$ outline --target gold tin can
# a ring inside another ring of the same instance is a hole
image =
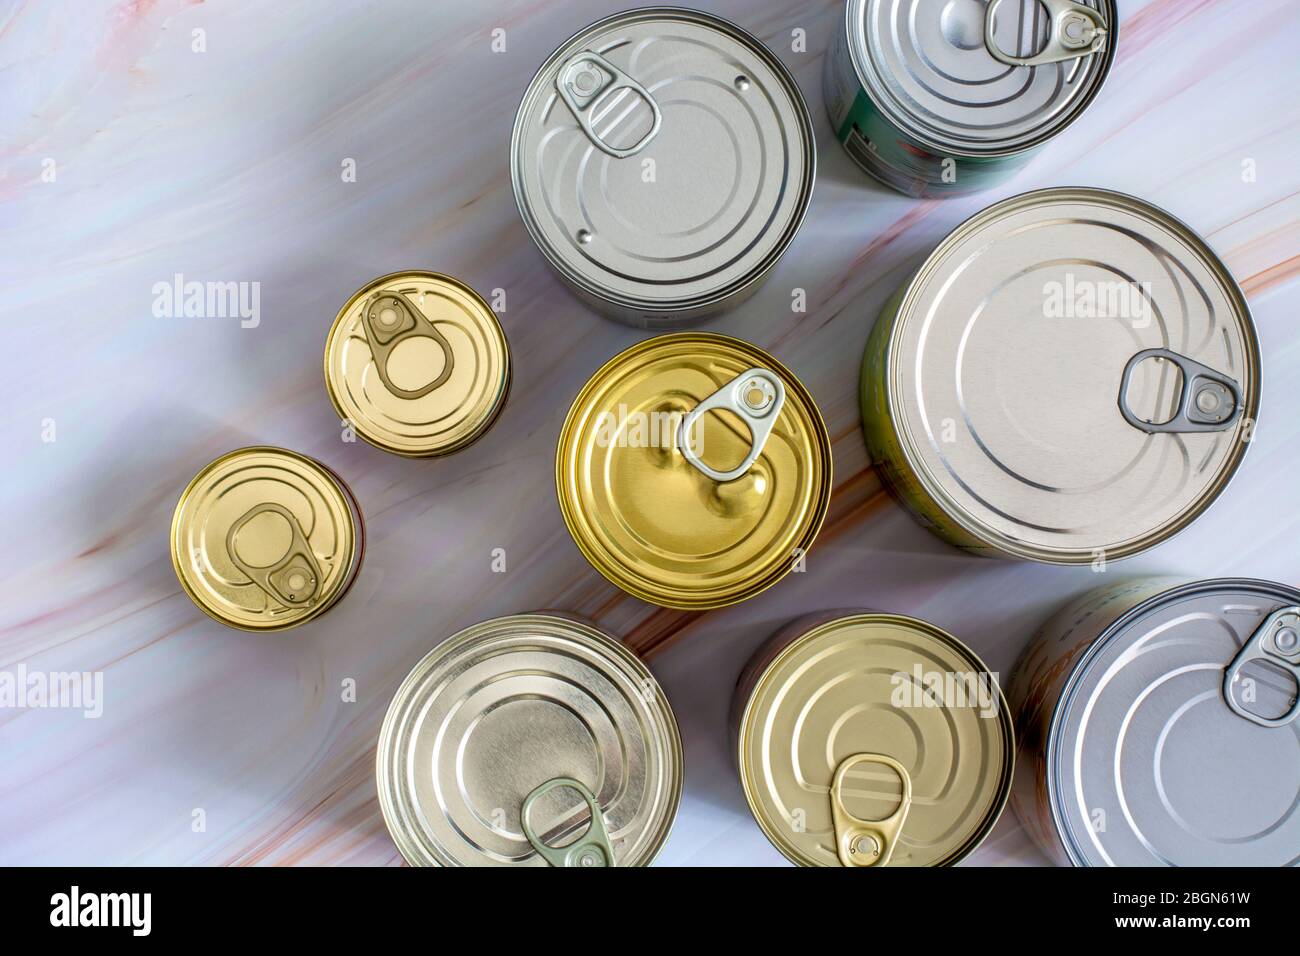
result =
[[[998,820],[1011,790],[1015,748],[1012,720],[996,678],[970,649],[941,629],[917,619],[883,613],[838,611],[803,617],[784,627],[753,657],[738,682],[732,708],[733,749],[746,798],[759,826],[782,855],[803,866],[940,866],[956,864],[976,848]]]
[[[449,454],[471,444],[488,430],[504,407],[512,370],[505,335],[490,306],[473,290],[458,280],[432,272],[408,271],[380,277],[356,292],[338,313],[327,339],[324,358],[325,385],[336,411],[364,439],[379,448],[408,457],[427,458]]]
[[[468,627],[439,645],[412,670],[395,694],[380,731],[376,770],[380,807],[389,832],[405,860],[414,866],[645,866],[658,854],[675,819],[683,782],[683,756],[678,728],[670,706],[650,671],[616,640],[584,622],[566,616],[538,613],[499,618]]]
[[[561,430],[556,459],[557,492],[564,520],[581,552],[602,575],[631,595],[661,606],[692,610],[716,608],[749,598],[780,580],[807,553],[825,517],[833,479],[829,434],[810,393],[787,368],[758,347],[724,335],[691,332],[665,335],[641,342],[606,362],[579,393]]]
[[[343,596],[356,578],[365,546],[361,513],[345,483],[326,466],[298,453],[274,447],[257,446],[231,451],[203,468],[182,493],[172,520],[170,550],[174,568],[182,587],[200,609],[223,624],[251,631],[277,630],[296,626],[323,614]]]

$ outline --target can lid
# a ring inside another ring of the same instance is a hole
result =
[[[664,606],[688,609],[713,608],[740,601],[767,588],[789,572],[810,546],[824,520],[831,490],[832,468],[829,434],[812,397],[792,373],[763,350],[737,339],[709,333],[678,333],[645,340],[614,357],[594,374],[573,403],[560,435],[556,467],[557,490],[564,519],[578,547],[600,573],[634,596]]]
[[[458,632],[425,657],[404,680],[386,714],[378,742],[377,773],[380,804],[387,827],[404,858],[413,865],[640,866],[650,863],[666,839],[678,808],[683,778],[682,751],[676,722],[662,690],[644,665],[614,639],[581,622],[546,614],[528,614],[490,620]]]
[[[224,624],[250,630],[282,629],[302,623],[330,608],[352,582],[362,554],[360,515],[350,493],[336,475],[314,460],[290,451],[269,447],[249,447],[228,453],[206,466],[188,485],[176,506],[171,529],[171,556],[180,584],[202,610]]]
[[[1300,660],[1300,590],[1272,582],[1224,579],[1185,584],[1155,595],[1113,622],[1073,667],[1052,718],[1047,757],[1048,801],[1069,857],[1078,865],[1296,866],[1300,835],[1300,736],[1294,723]]]
[[[456,279],[430,272],[410,271],[380,277],[356,292],[338,313],[327,339],[324,361],[326,388],[337,411],[365,440],[388,451],[412,457],[433,457],[457,451],[485,433],[503,407],[510,379],[509,350],[502,328],[488,304],[473,290]]]
[[[1066,188],[1027,193],[991,206],[960,226],[933,252],[904,291],[888,345],[886,401],[905,457],[918,479],[953,521],[980,540],[1019,557],[1064,564],[1125,557],[1166,540],[1204,511],[1225,486],[1242,460],[1259,410],[1261,357],[1247,303],[1223,264],[1192,231],[1162,210],[1125,195],[1094,189]]]
[[[542,252],[569,281],[603,301],[649,313],[707,306],[750,284],[769,269],[795,235],[807,208],[815,174],[815,150],[810,117],[795,82],[780,61],[755,38],[728,22],[697,11],[648,7],[616,15],[592,24],[561,46],[541,67],[522,100],[512,136],[512,178],[521,216]]]
[[[851,55],[856,72],[875,103],[898,126],[937,151],[953,155],[986,156],[1019,152],[1042,142],[1071,122],[1096,95],[1113,59],[1118,18],[1113,0],[992,0],[952,0],[946,4],[922,0],[848,0],[846,21]]]
[[[889,614],[857,613],[818,623],[792,640],[762,670],[741,716],[737,745],[741,780],[750,808],[766,836],[790,860],[805,866],[931,866],[955,863],[974,849],[995,824],[1009,795],[1014,752],[1012,723],[999,685],[977,656],[945,631],[919,620]]]

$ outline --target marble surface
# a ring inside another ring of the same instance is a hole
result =
[[[758,33],[793,70],[814,111],[821,166],[808,222],[760,295],[710,326],[768,347],[812,388],[834,436],[836,487],[831,516],[804,572],[737,608],[697,616],[654,609],[616,591],[586,565],[563,527],[550,480],[555,439],[569,401],[593,368],[644,334],[595,317],[552,277],[520,224],[509,184],[507,149],[515,103],[538,64],[563,38],[612,9],[604,2],[204,3],[140,0],[7,3],[0,11],[0,318],[14,348],[0,387],[4,546],[0,551],[0,668],[103,673],[103,716],[45,708],[0,708],[0,864],[398,864],[378,811],[373,774],[375,737],[390,696],[407,670],[445,635],[488,616],[547,607],[585,613],[651,656],[681,720],[688,764],[684,804],[661,864],[782,864],[751,821],[731,767],[725,720],[731,686],[747,656],[777,626],[804,610],[866,605],[924,617],[959,634],[1004,675],[1039,621],[1059,602],[1098,583],[1092,572],[974,559],[938,543],[882,492],[864,454],[856,401],[859,355],[880,304],[942,235],[981,206],[1024,189],[1060,184],[1099,185],[1138,194],[1170,210],[1204,234],[1241,282],[1255,314],[1264,355],[1263,421],[1241,473],[1209,514],[1176,540],[1106,573],[1245,574],[1299,583],[1300,173],[1297,169],[1300,6],[1289,0],[1123,0],[1118,63],[1096,104],[1009,184],[977,197],[919,203],[870,184],[833,140],[822,110],[821,57],[839,18],[840,0],[709,0],[704,5]],[[168,521],[183,485],[210,458],[245,443],[281,443],[325,460],[351,483],[366,514],[370,547],[357,588],[334,611],[306,627],[270,637],[227,630],[200,614],[178,587],[167,556]],[[486,439],[451,459],[419,463],[344,441],[321,383],[322,340],[338,305],[370,277],[407,267],[434,268],[508,295],[502,319],[518,364],[506,414]],[[259,321],[155,316],[154,284],[185,278],[260,283]],[[1010,812],[970,863],[1042,864]],[[790,314],[790,288],[808,289],[809,314]],[[792,29],[807,30],[808,52],[791,51]],[[492,549],[506,549],[507,573],[492,573]],[[346,678],[356,680],[356,702],[339,699]],[[506,52],[491,49],[496,28],[505,29]]]

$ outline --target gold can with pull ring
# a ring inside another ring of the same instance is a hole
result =
[[[776,848],[792,862],[806,866],[938,866],[955,864],[971,853],[995,825],[1010,794],[1015,749],[1012,722],[997,679],[973,652],[940,628],[914,618],[866,611],[839,611],[803,617],[787,625],[756,653],[738,681],[732,708],[733,750],[747,801],[759,826]]]
[[[218,458],[199,472],[182,494],[172,520],[170,548],[173,565],[182,587],[200,609],[225,625],[253,631],[278,630],[302,624],[329,610],[346,592],[358,573],[364,548],[363,520],[352,494],[340,478],[322,464],[297,453],[273,447],[258,446],[236,450]]]
[[[340,418],[371,444],[402,456],[424,458],[446,455],[462,449],[485,434],[504,407],[511,376],[509,349],[503,330],[489,305],[472,288],[453,278],[432,272],[408,271],[377,278],[352,295],[336,317],[326,342],[324,372],[328,394]]]
[[[832,467],[829,434],[811,395],[791,371],[761,349],[740,340],[712,333],[676,333],[646,340],[617,355],[596,372],[576,398],[561,431],[556,460],[557,490],[563,517],[579,549],[602,575],[635,597],[663,606],[684,609],[710,609],[741,601],[769,587],[801,564],[825,517],[831,489]]]

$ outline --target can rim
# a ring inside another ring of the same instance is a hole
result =
[[[668,799],[663,821],[651,850],[641,865],[648,866],[659,856],[675,825],[684,785],[684,752],[678,723],[667,694],[649,668],[619,640],[590,624],[572,616],[542,611],[501,616],[466,626],[437,644],[416,663],[400,683],[387,708],[378,736],[375,761],[375,782],[382,817],[387,831],[405,862],[412,866],[443,866],[455,864],[441,862],[431,853],[420,854],[421,845],[402,829],[400,814],[394,800],[397,789],[384,756],[392,749],[393,738],[412,687],[435,663],[492,631],[541,624],[568,629],[568,636],[579,638],[643,680],[649,678],[658,690],[669,749],[667,755],[672,762]]]
[[[1249,371],[1250,381],[1244,403],[1243,418],[1258,423],[1262,384],[1262,366],[1257,329],[1243,292],[1221,259],[1189,225],[1160,207],[1127,193],[1093,187],[1066,186],[1032,190],[1003,199],[973,214],[956,227],[935,247],[906,283],[884,349],[886,411],[908,467],[945,516],[974,539],[1006,556],[1057,565],[1086,565],[1097,559],[1092,549],[1033,547],[990,531],[979,522],[972,520],[922,464],[917,442],[904,417],[896,414],[903,402],[900,394],[902,370],[895,358],[903,330],[913,315],[917,296],[950,251],[974,231],[1013,210],[1057,201],[1102,202],[1136,211],[1153,224],[1173,233],[1199,256],[1226,296],[1242,336],[1244,368]],[[1120,560],[1144,552],[1177,536],[1209,509],[1239,472],[1251,441],[1239,441],[1220,478],[1204,489],[1181,515],[1122,547],[1104,548],[1107,561]]]
[[[900,113],[890,97],[881,89],[879,80],[871,70],[865,68],[862,52],[855,41],[855,12],[865,15],[865,4],[872,0],[848,0],[843,21],[852,65],[860,87],[867,92],[872,104],[883,112],[892,124],[931,151],[961,159],[1005,158],[1032,152],[1075,123],[1097,96],[1111,72],[1119,37],[1119,18],[1116,0],[1098,0],[1107,13],[1109,39],[1101,53],[1104,59],[1091,88],[1075,106],[1068,119],[1019,145],[979,149],[963,148],[928,135],[919,129],[910,114]]]
[[[511,137],[511,184],[518,211],[535,246],[563,279],[586,294],[616,307],[657,316],[705,309],[757,284],[771,271],[797,235],[807,214],[816,180],[817,154],[815,133],[807,103],[790,70],[758,37],[729,20],[711,13],[677,6],[645,6],[608,15],[580,29],[556,47],[543,62],[526,87],[516,111]],[[522,133],[528,112],[545,86],[543,76],[561,60],[561,53],[583,37],[627,19],[651,19],[655,17],[697,22],[732,36],[765,63],[791,100],[806,161],[795,210],[779,241],[749,271],[716,291],[673,299],[652,299],[619,293],[605,285],[594,282],[570,267],[547,239],[524,196],[521,167]]]
[[[811,549],[825,522],[833,489],[833,456],[828,429],[812,394],[789,368],[765,350],[740,338],[713,332],[686,331],[661,334],[644,339],[620,351],[594,371],[578,393],[566,414],[556,446],[555,482],[557,500],[569,535],[588,563],[608,581],[632,596],[660,607],[691,611],[711,610],[734,605],[763,592],[785,578],[791,569],[790,562],[784,562],[759,580],[749,580],[715,597],[707,596],[699,599],[666,597],[606,566],[595,549],[580,530],[576,515],[565,494],[567,451],[572,444],[579,410],[608,374],[627,358],[663,344],[690,340],[725,345],[761,359],[782,379],[788,393],[795,395],[807,407],[813,426],[812,442],[824,464],[824,478],[809,506],[809,513],[814,515],[797,547],[802,547],[805,553]]]
[[[755,774],[745,758],[745,742],[750,732],[755,700],[771,679],[773,673],[799,649],[830,631],[847,625],[872,624],[904,625],[939,640],[967,660],[981,672],[989,675],[998,691],[998,721],[1006,740],[1006,756],[998,784],[996,797],[980,826],[961,844],[934,866],[949,866],[957,864],[977,849],[1000,820],[1010,796],[1017,753],[1014,725],[1001,683],[976,652],[953,635],[934,624],[912,616],[864,610],[851,612],[816,624],[795,637],[768,662],[754,681],[738,723],[734,753],[745,798],[751,814],[770,843],[787,859],[799,866],[816,866],[795,852],[788,852],[758,809],[754,796]]]
[[[359,299],[385,284],[400,277],[409,276],[449,285],[475,302],[490,320],[489,326],[501,349],[503,383],[493,406],[477,428],[449,445],[426,450],[415,450],[397,447],[369,434],[353,422],[355,431],[365,442],[381,450],[410,459],[429,459],[443,457],[464,449],[484,436],[504,411],[513,377],[513,368],[508,341],[496,313],[477,291],[460,279],[430,270],[412,269],[392,272],[368,281],[353,293],[338,312],[327,334],[323,357],[323,373],[327,394],[340,420],[352,421],[343,407],[331,374],[330,358],[345,317]]]
[[[364,556],[365,538],[363,513],[349,486],[333,469],[306,455],[279,446],[263,445],[250,445],[231,450],[206,464],[189,482],[182,492],[174,509],[170,528],[169,553],[176,578],[192,603],[212,619],[226,626],[245,631],[259,633],[287,630],[312,621],[332,608],[346,595],[356,581]],[[273,454],[284,455],[320,472],[336,486],[353,522],[353,530],[347,571],[343,582],[332,596],[300,618],[263,625],[249,624],[228,619],[209,606],[190,585],[181,568],[178,547],[178,539],[184,507],[203,478],[230,459],[246,454]]]
[[[1122,613],[1099,633],[1072,667],[1052,709],[1044,756],[1046,771],[1047,804],[1051,815],[1053,829],[1071,864],[1077,867],[1089,865],[1072,838],[1061,804],[1058,775],[1061,741],[1061,724],[1069,707],[1073,702],[1081,679],[1107,645],[1135,623],[1136,619],[1166,603],[1191,595],[1219,590],[1253,592],[1300,604],[1300,590],[1283,583],[1254,578],[1227,577],[1185,581],[1176,583],[1144,599]]]

